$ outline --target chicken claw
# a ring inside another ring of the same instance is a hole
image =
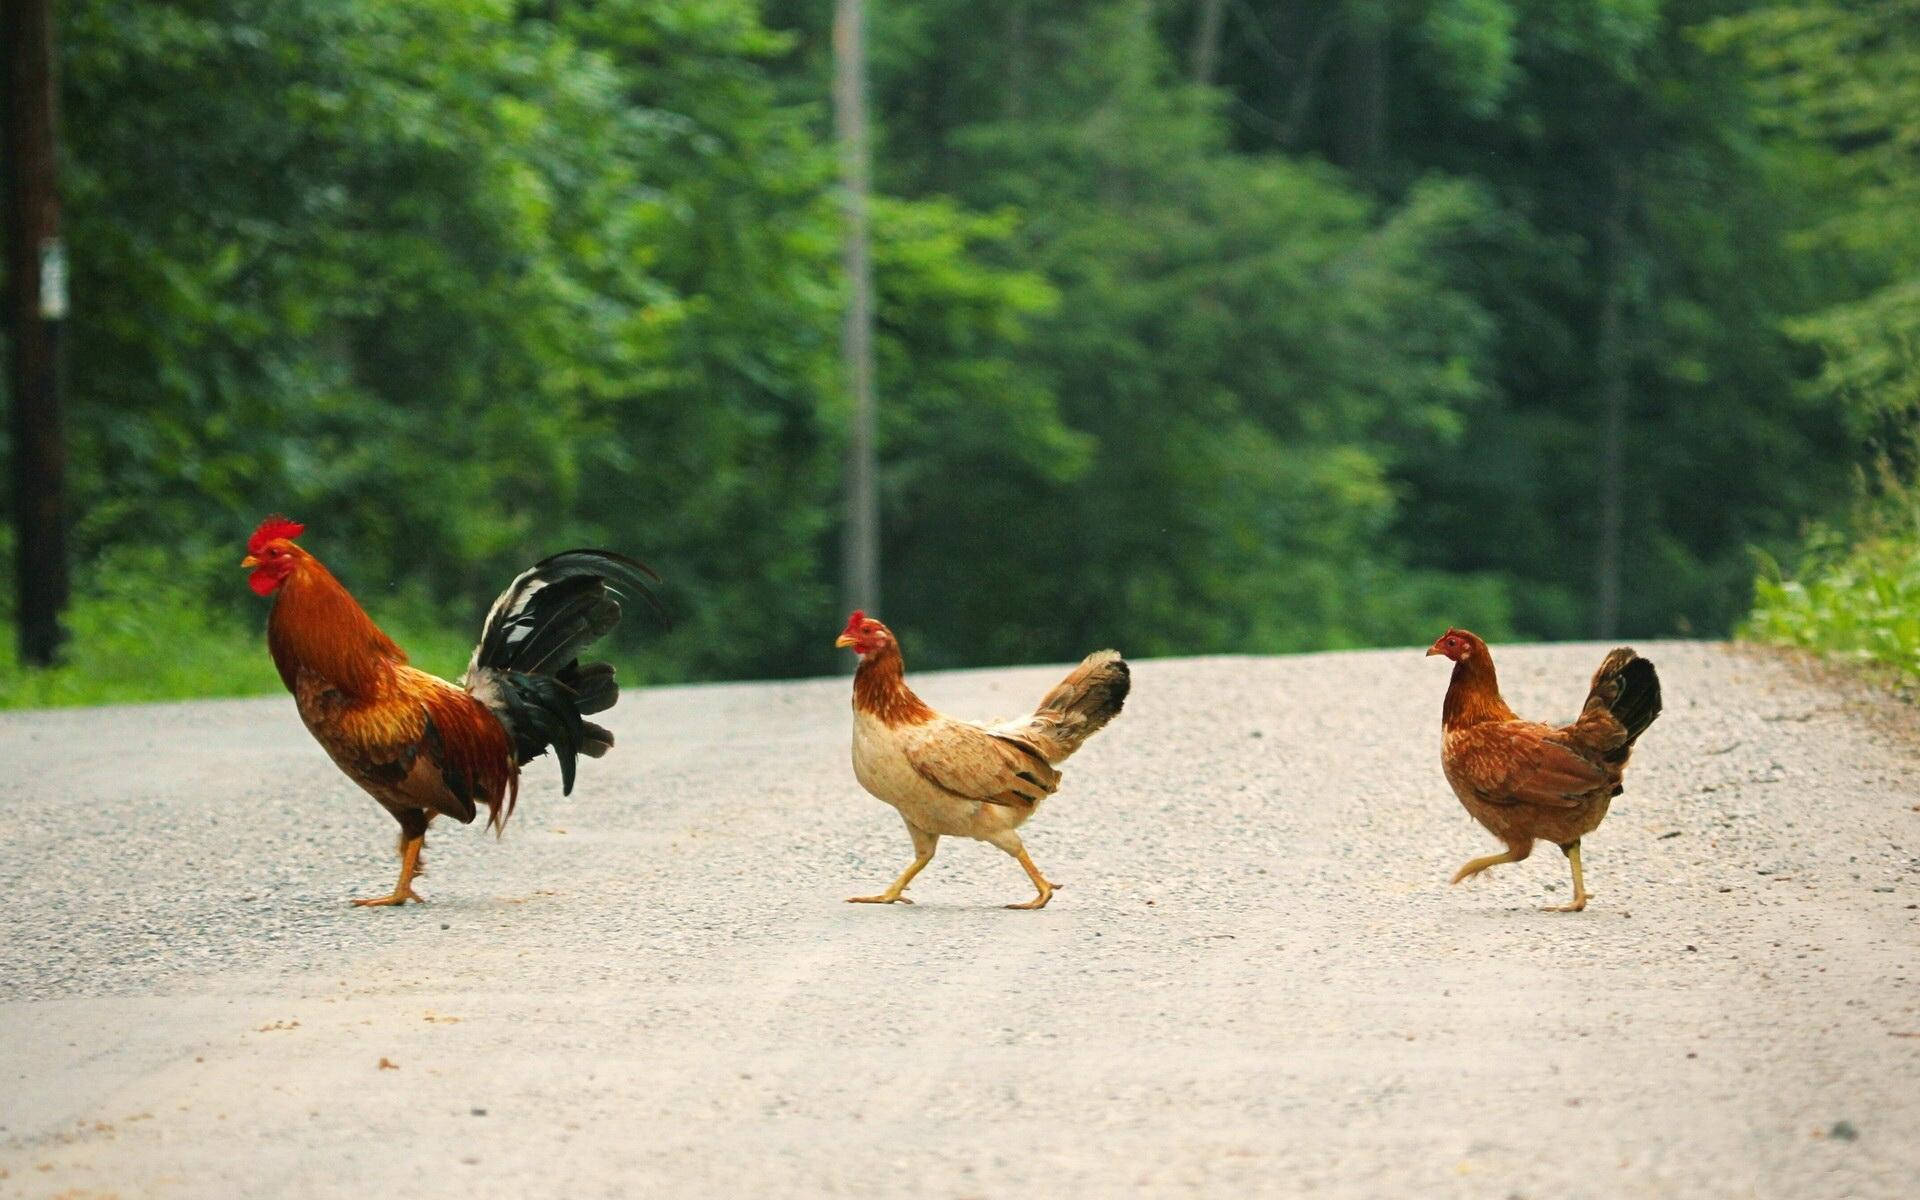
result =
[[[403,844],[401,872],[393,892],[384,897],[352,900],[351,904],[355,907],[403,906],[409,900],[419,903],[425,903],[424,899],[416,894],[411,887],[412,879],[421,872],[420,860],[424,846],[424,833],[406,839]]]
[[[1572,901],[1564,906],[1549,906],[1542,910],[1549,912],[1583,912],[1590,895],[1585,889],[1580,854],[1580,844],[1577,840],[1563,848],[1571,867],[1573,877],[1574,893]]]
[[[1046,885],[1033,900],[1024,903],[1008,904],[1003,907],[1012,910],[1036,910],[1046,907],[1057,888],[1053,885]]]
[[[1510,849],[1500,854],[1485,856],[1471,860],[1462,866],[1450,880],[1450,884],[1456,885],[1462,881],[1473,877],[1495,865],[1519,861],[1526,856],[1517,854]]]
[[[419,896],[408,886],[384,897],[351,900],[351,905],[357,907],[403,906],[409,900],[419,903],[426,903],[425,899]]]
[[[915,877],[933,858],[939,837],[924,832],[909,824],[908,828],[914,842],[916,853],[915,859],[885,892],[876,896],[848,898],[847,903],[898,903],[913,904],[902,893]]]
[[[1038,893],[1033,900],[1022,904],[1011,904],[1004,907],[1014,910],[1036,910],[1046,907],[1059,886],[1046,879],[1039,870],[1016,837],[1009,832],[1007,836],[1012,845],[1011,851],[1037,888]]]

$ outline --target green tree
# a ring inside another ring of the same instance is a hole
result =
[[[1753,75],[1767,132],[1791,148],[1797,169],[1824,180],[1821,210],[1795,233],[1796,249],[1842,275],[1844,294],[1837,302],[1788,323],[1792,335],[1821,352],[1821,367],[1813,382],[1814,394],[1845,409],[1875,454],[1899,456],[1906,478],[1912,479],[1912,434],[1920,417],[1920,0],[1886,0],[1880,3],[1820,2],[1768,7],[1717,21],[1706,32],[1709,45],[1740,52]]]
[[[889,426],[891,562],[908,580],[889,583],[893,619],[933,640],[936,662],[1073,656],[1097,641],[1118,641],[1134,653],[1286,649],[1413,640],[1465,610],[1496,632],[1506,628],[1506,599],[1494,581],[1411,570],[1391,532],[1400,504],[1392,469],[1412,444],[1453,439],[1463,410],[1483,400],[1481,350],[1490,331],[1479,308],[1449,285],[1437,263],[1480,219],[1476,192],[1436,180],[1388,206],[1359,195],[1327,168],[1232,151],[1212,93],[1186,84],[1137,0],[1048,6],[934,2],[888,7],[875,38],[880,180],[896,192],[1006,215],[1008,233],[993,254],[1032,270],[1057,297],[1004,352],[1035,416],[1057,410],[1068,432],[980,416],[1021,436],[1011,444],[963,438],[970,463],[945,431],[924,437],[911,403]],[[935,502],[905,486],[914,479],[965,480],[970,497]],[[817,80],[821,12],[816,5],[790,15],[813,39]]]
[[[1747,603],[1749,545],[1785,548],[1807,515],[1832,509],[1846,487],[1833,412],[1798,395],[1793,382],[1805,358],[1781,332],[1782,320],[1818,302],[1817,268],[1784,244],[1784,234],[1812,200],[1805,183],[1761,141],[1740,71],[1696,44],[1699,27],[1728,6],[1715,0],[1611,0],[1574,6],[1551,0],[1322,0],[1233,7],[1218,71],[1238,147],[1316,153],[1354,165],[1357,103],[1382,127],[1382,163],[1354,175],[1389,204],[1435,173],[1474,184],[1489,211],[1443,271],[1491,317],[1489,401],[1470,410],[1464,438],[1415,450],[1395,475],[1407,498],[1393,533],[1423,567],[1448,573],[1490,573],[1510,581],[1518,626],[1537,636],[1706,632],[1725,629]],[[1377,57],[1389,65],[1385,98],[1352,95],[1353,42],[1377,40],[1383,10],[1391,30]]]
[[[1786,322],[1788,332],[1818,356],[1805,390],[1810,400],[1844,413],[1863,469],[1861,494],[1844,532],[1824,524],[1812,528],[1790,578],[1767,557],[1746,633],[1762,639],[1862,657],[1888,667],[1909,681],[1920,677],[1920,413],[1920,147],[1920,2],[1772,4],[1717,21],[1704,34],[1707,44],[1737,56],[1751,74],[1766,135],[1803,178],[1818,181],[1817,204],[1794,229],[1791,244],[1798,256],[1820,265],[1828,294],[1825,306]]]

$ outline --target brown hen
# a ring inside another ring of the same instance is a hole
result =
[[[1635,742],[1661,712],[1661,689],[1653,664],[1625,646],[1609,652],[1596,672],[1579,719],[1561,728],[1520,719],[1502,699],[1488,646],[1475,633],[1452,628],[1427,651],[1456,663],[1443,708],[1442,763],[1446,778],[1469,813],[1507,846],[1506,852],[1474,859],[1463,865],[1450,880],[1456,884],[1498,864],[1525,860],[1537,839],[1551,841],[1564,851],[1572,868],[1573,902],[1547,911],[1580,912],[1587,902],[1580,852],[1582,838],[1601,824],[1612,798],[1622,793],[1622,775]]]

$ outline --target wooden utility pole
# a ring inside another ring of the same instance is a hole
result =
[[[59,331],[67,309],[65,256],[59,237],[59,208],[56,184],[53,32],[50,0],[3,0],[0,4],[0,49],[6,60],[4,125],[6,298],[10,376],[13,508],[16,541],[19,653],[24,664],[52,666],[64,637],[59,620],[68,598],[63,501],[64,452],[59,393]]]
[[[1385,160],[1390,77],[1388,40],[1389,18],[1379,5],[1349,6],[1340,76],[1341,94],[1335,149],[1336,160],[1370,186],[1379,186]]]
[[[1595,351],[1601,414],[1598,474],[1600,486],[1598,539],[1595,566],[1594,636],[1604,640],[1619,636],[1622,591],[1625,476],[1625,423],[1629,386],[1625,326],[1628,280],[1627,218],[1632,186],[1626,165],[1616,157],[1611,169],[1610,196],[1601,235],[1603,300],[1599,318]]]
[[[1225,0],[1200,0],[1196,20],[1196,29],[1190,55],[1190,73],[1192,82],[1206,87],[1214,83],[1219,61],[1224,27]]]
[[[876,440],[872,342],[873,316],[872,276],[869,243],[869,145],[865,90],[864,0],[836,0],[833,36],[835,59],[834,108],[844,197],[845,229],[844,262],[849,294],[843,325],[843,358],[853,398],[847,467],[847,509],[843,539],[844,599],[848,608],[879,610],[880,592],[877,495],[875,479]]]

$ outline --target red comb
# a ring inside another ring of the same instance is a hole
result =
[[[851,634],[857,632],[865,618],[864,611],[856,610],[850,615],[845,632]]]
[[[269,542],[281,539],[295,539],[304,532],[304,525],[276,514],[265,519],[248,540],[248,553],[258,555]]]

